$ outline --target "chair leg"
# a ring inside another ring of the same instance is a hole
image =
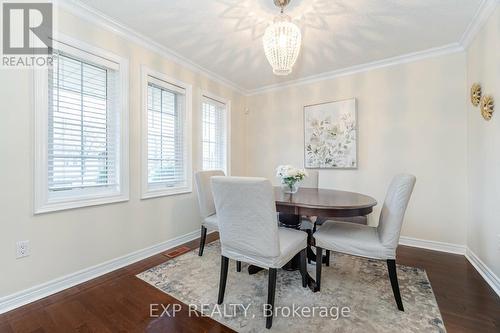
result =
[[[203,226],[201,226],[201,234],[200,239],[199,254],[197,255],[202,256],[203,254],[206,238],[207,232],[207,228]]]
[[[266,328],[269,329],[272,327],[272,323],[274,311],[275,291],[276,287],[277,268],[270,268],[269,271],[268,293],[268,299],[267,304],[269,305],[269,309],[272,313],[270,315],[266,317]]]
[[[318,247],[316,247],[316,279],[317,291],[320,291],[321,280],[322,260],[322,248]]]
[[[327,263],[325,263],[327,267],[330,266],[330,250],[326,250],[326,259],[325,257],[326,262]]]
[[[300,269],[302,277],[302,285],[305,289],[306,288],[308,284],[307,277],[307,258],[306,260],[307,254],[307,249],[308,248],[304,249],[300,252]]]
[[[390,279],[393,292],[397,306],[400,311],[404,311],[404,309],[400,293],[399,285],[398,281],[396,268],[396,264],[394,259],[388,259],[387,262],[388,271]]]
[[[312,244],[313,235],[313,231],[309,229],[307,229],[306,232],[308,236],[307,239],[307,243],[309,247],[309,244]],[[306,253],[307,263],[310,264],[311,264],[311,260],[307,255],[307,251]]]
[[[223,303],[226,285],[228,272],[229,259],[227,257],[221,256],[221,263],[220,282],[219,286],[218,303],[216,304],[221,304]]]
[[[237,270],[236,268],[237,272],[241,272],[242,266],[242,265],[241,261],[237,261],[236,265],[237,263]]]

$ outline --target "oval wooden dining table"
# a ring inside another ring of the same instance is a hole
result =
[[[299,229],[300,225],[301,216],[315,216],[320,220],[350,217],[366,216],[373,211],[373,207],[377,205],[377,201],[373,198],[363,194],[352,192],[336,190],[312,188],[300,188],[295,194],[284,193],[281,187],[274,187],[274,193],[276,205],[276,209],[280,214],[280,222],[286,227]],[[308,259],[315,262],[315,256],[311,249],[311,245],[313,245],[313,237],[308,237]],[[317,292],[317,287],[313,278],[308,274],[308,284],[311,290]],[[254,274],[262,269],[254,266],[250,266],[248,270],[250,274]]]
[[[281,187],[274,187],[276,210],[281,213],[302,216],[335,217],[346,217],[365,216],[371,213],[377,202],[374,198],[360,193],[351,192],[336,190],[312,188],[299,188],[298,192],[293,194],[284,193]]]

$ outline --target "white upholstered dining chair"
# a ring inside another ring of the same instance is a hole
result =
[[[195,180],[199,205],[200,212],[202,219],[201,233],[200,237],[199,256],[203,255],[204,248],[206,240],[207,230],[208,228],[212,231],[219,231],[215,207],[212,193],[211,182],[211,178],[214,176],[225,176],[224,172],[220,170],[209,170],[207,171],[200,171],[195,174]]]
[[[307,287],[306,257],[307,237],[306,233],[296,230],[278,227],[276,213],[274,194],[271,183],[264,178],[242,177],[212,177],[212,187],[219,225],[219,229],[222,259],[218,300],[218,305],[223,303],[227,278],[229,259],[245,262],[269,270],[268,298],[267,302],[269,311],[274,313],[274,304],[277,269],[282,267],[296,255],[300,253],[300,266],[303,287]],[[270,328],[272,324],[272,314],[266,317],[266,328]]]
[[[380,215],[378,227],[374,227],[346,222],[326,222],[314,235],[317,258],[321,258],[323,249],[344,253],[351,255],[374,259],[386,260],[393,293],[399,310],[404,311],[403,304],[401,298],[397,276],[395,258],[405,212],[413,190],[416,179],[414,175],[402,174],[394,177],[388,189]],[[316,282],[319,290],[321,283],[321,275],[322,265],[316,265]]]

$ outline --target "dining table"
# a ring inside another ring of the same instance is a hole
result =
[[[359,193],[339,190],[316,188],[299,188],[296,193],[286,193],[279,185],[274,188],[274,194],[276,206],[276,210],[279,214],[280,226],[301,230],[301,222],[303,217],[315,217],[309,219],[313,224],[320,223],[320,221],[350,218],[367,216],[373,211],[373,207],[377,205],[377,201],[370,196]],[[316,257],[311,248],[314,244],[313,230],[303,230],[309,234],[307,249],[309,262],[316,261]],[[315,280],[307,273],[308,285],[311,290],[315,292],[318,291]],[[298,269],[297,263],[298,258],[294,258],[288,265],[288,270],[293,270]],[[254,274],[263,269],[251,265],[248,269],[249,274]],[[312,229],[316,229],[315,224]]]

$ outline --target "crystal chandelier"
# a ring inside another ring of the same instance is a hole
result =
[[[274,0],[275,5],[281,8],[281,12],[279,16],[275,17],[274,21],[266,30],[263,39],[263,43],[265,54],[273,69],[273,74],[282,76],[290,74],[299,54],[301,43],[301,34],[300,30],[296,25],[292,23],[290,17],[284,14],[283,11],[284,7],[289,4],[290,0]]]

